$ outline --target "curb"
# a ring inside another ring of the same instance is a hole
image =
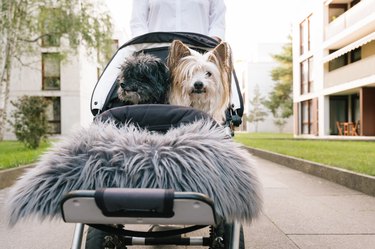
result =
[[[31,164],[29,165],[21,166],[16,168],[1,170],[0,173],[0,189],[3,189],[9,187],[14,184],[19,177],[29,168],[33,167],[35,165]]]
[[[245,147],[249,152],[255,156],[259,157],[278,164],[316,176],[344,186],[354,190],[356,190],[371,196],[375,196],[375,177],[350,171],[343,169],[325,165],[309,161],[275,153],[249,147]]]

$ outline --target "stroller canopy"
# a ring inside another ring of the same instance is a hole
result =
[[[129,56],[139,53],[149,53],[165,61],[168,55],[170,45],[175,40],[180,40],[191,48],[203,53],[212,49],[218,45],[218,42],[212,38],[201,34],[182,32],[155,32],[142,35],[131,40],[121,46],[111,59],[102,73],[93,91],[91,99],[91,111],[94,116],[104,111],[116,107],[112,104],[117,98],[117,88],[116,79],[120,71],[120,67]],[[234,85],[232,81],[232,104],[239,115],[242,116],[243,108],[242,97],[235,73],[234,75]]]

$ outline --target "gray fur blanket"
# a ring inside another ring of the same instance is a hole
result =
[[[217,215],[229,221],[250,222],[260,211],[262,203],[260,189],[256,174],[250,154],[238,144],[227,138],[224,128],[214,127],[210,121],[201,120],[169,130],[166,134],[153,133],[136,127],[130,124],[118,128],[112,123],[93,123],[89,128],[81,128],[58,143],[40,159],[36,166],[25,173],[11,189],[8,196],[7,207],[9,214],[9,222],[12,226],[21,219],[33,216],[43,218],[60,217],[60,202],[64,194],[73,190],[89,190],[106,187],[147,188],[168,188],[177,191],[188,191],[199,192],[207,195],[213,199]]]

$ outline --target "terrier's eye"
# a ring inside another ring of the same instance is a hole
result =
[[[212,73],[210,72],[206,72],[205,76],[206,74],[206,77],[211,77]]]

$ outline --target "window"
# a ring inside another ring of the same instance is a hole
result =
[[[329,62],[329,71],[333,71],[334,70],[355,62],[361,60],[362,56],[361,55],[362,51],[361,47],[360,47],[353,50],[334,59]],[[330,54],[338,50],[330,50],[329,52]]]
[[[354,122],[356,122],[360,120],[360,107],[359,92],[358,94],[354,94],[350,96],[351,102],[351,120]]]
[[[301,84],[300,86],[301,90],[301,94],[304,94],[309,93],[313,91],[313,74],[314,76],[313,69],[313,57],[311,57],[306,60],[305,60],[300,64],[301,76]]]
[[[97,67],[97,80],[99,80],[102,72],[101,69],[102,68]]]
[[[42,37],[41,39],[42,47],[59,47],[60,45],[60,35],[56,33],[53,32],[55,29],[52,24],[52,21],[54,16],[58,16],[60,14],[57,9],[49,8],[42,8],[39,16],[40,20],[40,22],[42,25]]]
[[[348,97],[346,96],[330,96],[329,101],[329,107],[330,127],[330,134],[333,135],[338,135],[339,133],[336,124],[336,122],[341,122],[348,121]]]
[[[310,28],[311,24],[310,22],[311,16],[310,16],[304,20],[300,25],[300,53],[301,55],[309,51],[310,49]]]
[[[301,118],[302,116],[301,125],[301,133],[304,134],[311,134],[312,132],[312,123],[313,125],[312,118],[312,101],[310,100],[306,101],[301,102]]]
[[[306,60],[302,62],[300,68],[301,66],[301,94],[309,93],[308,92],[308,65],[307,60]]]
[[[59,54],[57,53],[42,53],[42,89],[45,90],[60,90],[60,61]]]
[[[119,46],[119,40],[115,39],[112,41],[112,54],[113,54],[118,50]]]
[[[47,108],[47,114],[49,126],[48,129],[48,133],[51,134],[61,134],[61,106],[60,97],[47,97],[46,99],[48,100],[50,104]]]
[[[97,59],[99,63],[98,62],[97,73],[97,79],[99,80],[100,77],[103,72],[103,65],[99,62],[106,61],[107,61],[108,58],[105,58],[109,55],[106,56],[105,54],[101,53],[99,49],[97,51]],[[114,55],[117,51],[119,47],[119,40],[117,39],[113,39],[112,41],[110,55],[108,56],[110,56]]]
[[[357,48],[351,51],[350,54],[350,63],[351,63],[361,60],[361,47]]]
[[[329,71],[332,71],[339,68],[344,66],[348,64],[348,54],[344,54],[330,61],[329,62]],[[337,50],[330,50],[329,52],[330,54],[336,51]]]
[[[313,57],[310,57],[308,60],[308,92],[313,92],[314,90],[314,82],[313,75],[314,77],[313,66]]]
[[[48,34],[44,34],[42,37],[42,47],[59,47],[60,45],[60,37],[56,36],[57,35]]]
[[[331,22],[333,21],[341,15],[346,12],[348,8],[347,5],[348,4],[330,4],[329,7],[329,22]]]
[[[307,35],[306,37],[308,27],[307,26],[307,22],[305,19],[300,25],[300,53],[301,55],[305,53],[307,49],[306,44],[306,43]]]
[[[359,3],[361,0],[354,0],[350,3],[350,7],[352,7]]]

